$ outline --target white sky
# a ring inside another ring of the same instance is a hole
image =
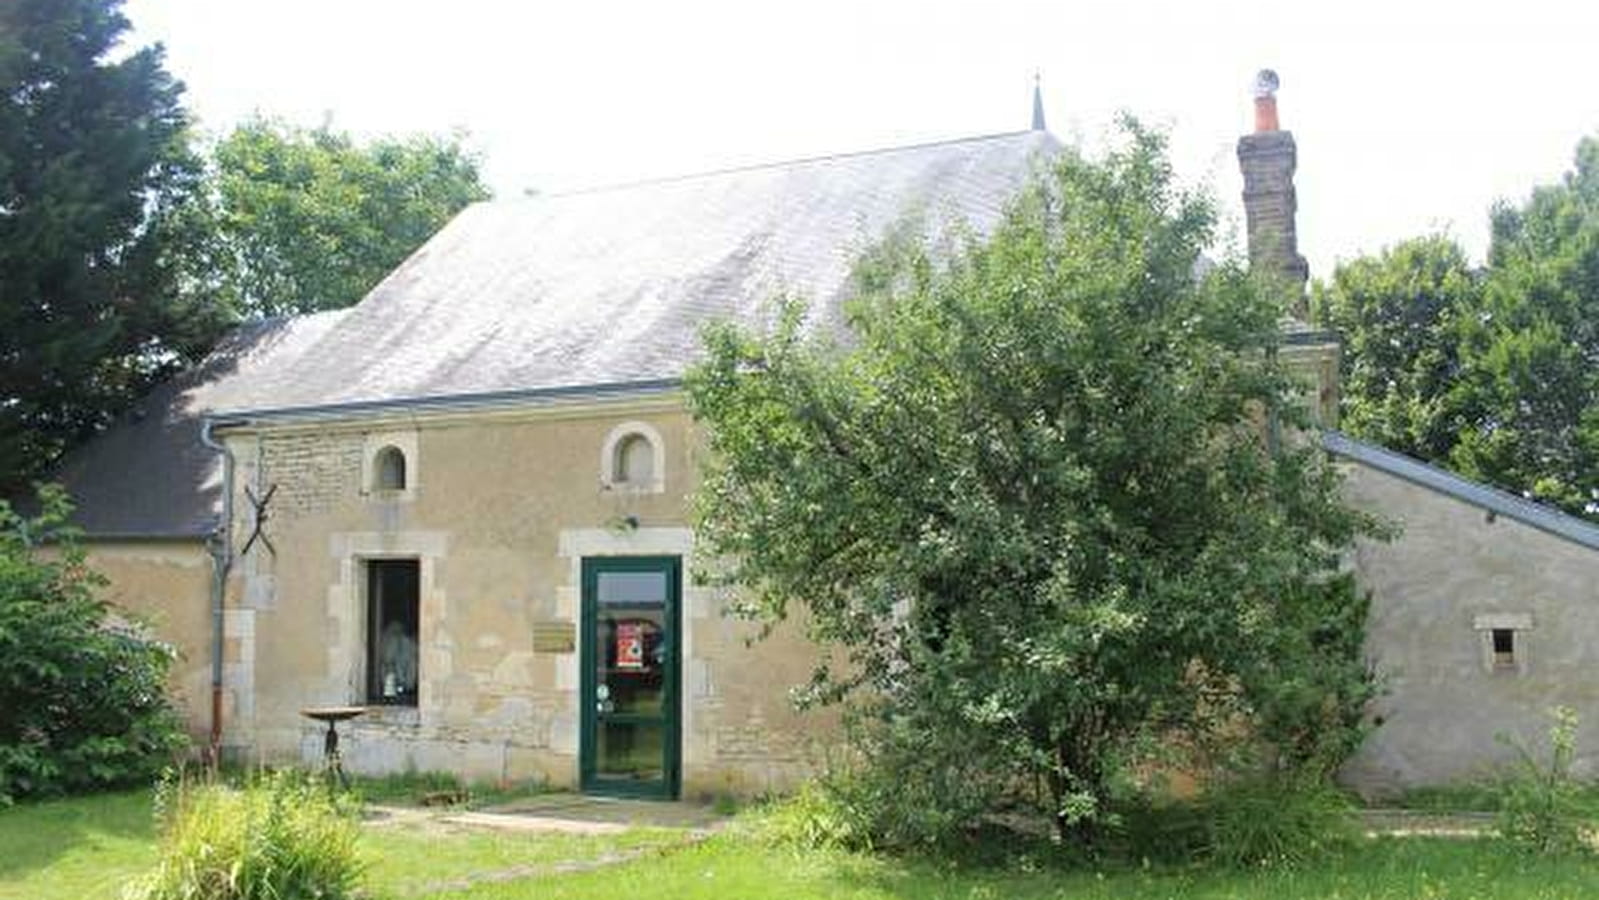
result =
[[[1020,2],[683,0],[638,3],[518,0],[127,0],[137,42],[161,41],[204,126],[218,131],[255,109],[310,125],[325,119],[359,134],[465,128],[497,194],[550,191],[742,164],[1027,128],[1034,70],[1042,72],[1049,129],[1062,138],[1097,146],[1118,109],[1168,127],[1182,177],[1213,188],[1235,224],[1241,212],[1234,142],[1253,123],[1249,86],[1258,67],[1279,70],[1281,122],[1299,141],[1300,244],[1316,275],[1327,276],[1334,261],[1434,229],[1453,233],[1480,259],[1491,201],[1518,197],[1567,170],[1578,137],[1599,132],[1599,82],[1594,73],[1599,3],[1588,2],[1368,2]]]

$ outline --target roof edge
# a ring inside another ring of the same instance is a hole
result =
[[[165,542],[195,542],[204,543],[210,536],[210,532],[200,531],[146,532],[96,531],[77,525],[80,540],[90,542],[158,543]]]
[[[682,381],[679,377],[636,381],[581,384],[464,394],[426,395],[417,397],[286,407],[212,411],[205,417],[222,427],[268,422],[307,421],[359,418],[397,413],[444,412],[505,407],[531,403],[612,399],[668,393],[681,387]]]
[[[1551,507],[1504,491],[1385,448],[1356,439],[1334,429],[1325,429],[1318,434],[1321,446],[1332,454],[1353,460],[1412,483],[1522,523],[1593,550],[1599,550],[1599,526]]]

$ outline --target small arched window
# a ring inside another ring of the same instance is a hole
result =
[[[601,490],[617,490],[630,493],[660,493],[664,491],[665,475],[665,457],[662,437],[656,429],[646,422],[632,421],[618,424],[610,430],[599,454]]]
[[[380,490],[404,490],[407,485],[406,460],[404,453],[398,448],[393,446],[386,446],[379,450],[375,459],[375,487]]]
[[[613,481],[617,484],[638,487],[650,486],[654,480],[654,448],[648,438],[641,434],[631,434],[618,443],[615,452]]]

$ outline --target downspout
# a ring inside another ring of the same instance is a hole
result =
[[[1269,456],[1275,458],[1279,456],[1282,445],[1282,424],[1280,411],[1275,397],[1268,403],[1267,414],[1267,447]],[[1278,359],[1278,347],[1274,342],[1267,350],[1270,369],[1275,370]]]
[[[219,764],[222,729],[224,622],[224,601],[227,581],[233,561],[231,532],[233,505],[235,458],[224,442],[217,440],[213,433],[218,421],[208,417],[203,420],[200,438],[203,445],[222,456],[223,468],[222,503],[220,521],[206,541],[213,565],[213,576],[211,588],[211,717],[208,754],[211,765]]]

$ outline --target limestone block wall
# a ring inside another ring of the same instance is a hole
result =
[[[1535,747],[1544,747],[1550,706],[1571,705],[1583,716],[1579,742],[1583,772],[1599,773],[1599,552],[1360,464],[1351,464],[1346,489],[1350,502],[1401,524],[1404,534],[1392,543],[1366,542],[1359,547],[1354,561],[1359,581],[1374,594],[1366,649],[1386,688],[1374,711],[1380,723],[1343,775],[1362,792],[1380,794],[1410,786],[1440,784],[1480,776],[1508,758],[1511,751],[1494,738],[1502,732]],[[1496,658],[1492,641],[1494,628],[1513,631],[1514,660]]]
[[[752,645],[753,626],[724,617],[722,597],[692,584],[695,539],[687,523],[687,500],[697,479],[699,447],[689,418],[674,398],[594,408],[540,410],[392,421],[287,425],[229,434],[227,439],[238,460],[235,535],[240,544],[256,529],[245,488],[259,497],[276,486],[258,542],[236,565],[236,599],[229,604],[225,682],[238,699],[226,723],[225,742],[236,757],[314,763],[321,754],[321,730],[299,714],[306,706],[365,703],[366,562],[386,558],[417,559],[420,573],[419,695],[416,707],[376,709],[342,728],[346,765],[358,771],[448,770],[487,779],[543,778],[569,786],[578,780],[579,656],[574,646],[535,646],[535,631],[578,627],[581,560],[585,555],[681,555],[683,559],[683,782],[685,795],[774,790],[802,775],[834,731],[830,718],[792,711],[787,690],[807,679],[817,651],[791,627]],[[605,483],[602,452],[620,427],[644,425],[662,444],[654,481],[635,490]],[[404,491],[378,490],[371,481],[372,455],[386,445],[405,449],[409,481]]]

